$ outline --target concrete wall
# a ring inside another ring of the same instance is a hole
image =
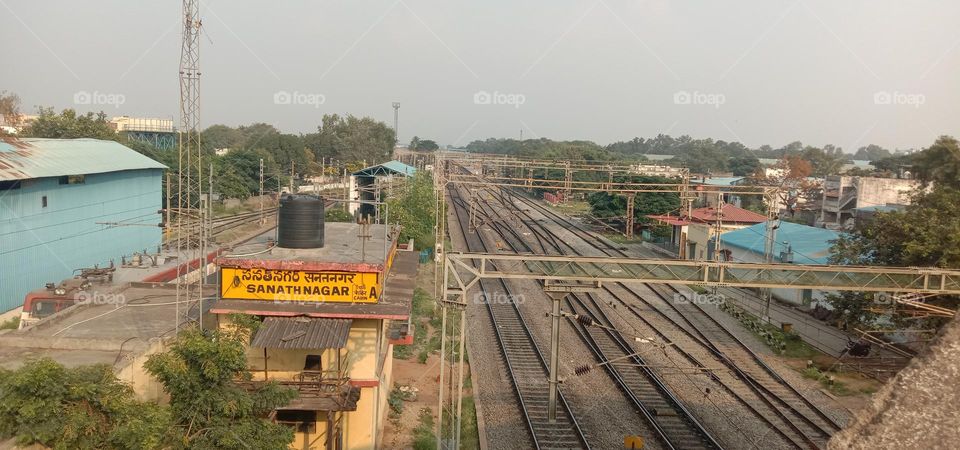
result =
[[[161,242],[161,228],[152,225],[160,224],[162,171],[157,168],[87,175],[83,184],[59,184],[58,178],[46,178],[22,181],[21,188],[0,192],[0,274],[0,313],[20,307],[27,292],[41,287],[48,282],[58,282],[73,275],[75,269],[109,264],[112,258],[118,265],[121,256],[146,249],[155,249]],[[97,222],[119,222],[140,224],[132,226],[107,226]]]

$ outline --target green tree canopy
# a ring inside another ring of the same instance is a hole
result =
[[[162,448],[163,441],[170,424],[170,417],[166,409],[152,403],[138,401],[130,387],[118,380],[109,365],[97,365],[68,368],[48,358],[28,362],[22,367],[14,371],[0,370],[0,438],[14,437],[19,445],[38,443],[54,449],[149,449]]]
[[[170,444],[171,448],[198,449],[286,449],[293,438],[293,431],[284,425],[273,423],[264,418],[276,407],[285,405],[296,396],[296,392],[271,382],[252,392],[237,385],[236,380],[249,380],[251,376],[247,369],[245,345],[250,329],[242,328],[234,331],[221,331],[203,332],[193,329],[182,332],[167,352],[151,355],[144,365],[147,371],[161,382],[170,397],[169,405],[173,428]]]
[[[57,115],[52,108],[40,107],[38,117],[24,128],[20,135],[26,137],[56,138],[61,139],[88,138],[119,141],[119,137],[103,112],[95,113],[91,112],[81,115],[72,109],[65,109]]]
[[[432,247],[434,243],[435,211],[435,204],[432,178],[429,172],[419,170],[413,178],[408,179],[401,192],[393,197],[386,200],[389,206],[390,221],[401,225],[400,241],[414,239],[416,248],[421,249]]]

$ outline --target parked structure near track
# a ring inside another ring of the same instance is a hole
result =
[[[381,194],[386,191],[389,196],[389,191],[395,178],[402,178],[415,176],[416,168],[395,160],[364,168],[351,174],[349,181],[349,199],[359,201],[349,204],[349,213],[356,214],[358,210],[360,215],[379,218],[378,208],[373,204],[365,204],[361,202],[381,201]]]
[[[49,282],[57,282],[72,275],[74,271],[96,265],[107,266],[114,258],[156,248],[161,242],[161,182],[165,166],[116,142],[91,139],[49,139],[27,138],[0,142],[0,268],[0,313],[21,307],[26,293]]]

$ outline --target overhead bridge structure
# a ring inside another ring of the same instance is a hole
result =
[[[870,266],[824,265],[805,265],[654,259],[642,259],[577,256],[556,256],[516,254],[447,253],[444,275],[447,282],[446,301],[458,302],[454,298],[467,290],[481,279],[489,278],[537,280],[572,285],[579,283],[598,285],[605,283],[663,283],[708,286],[722,286],[752,288],[784,288],[853,291],[942,294],[960,294],[960,270],[932,268],[909,268]]]

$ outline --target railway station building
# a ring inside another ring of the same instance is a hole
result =
[[[288,197],[281,202],[278,237],[274,242],[272,233],[260,237],[233,252],[244,256],[225,255],[217,259],[220,272],[219,298],[211,309],[222,329],[234,326],[233,313],[257,317],[260,325],[252,334],[247,354],[248,366],[253,375],[252,388],[270,379],[298,391],[298,397],[271,415],[272,420],[294,427],[296,437],[290,448],[307,449],[380,449],[384,425],[389,407],[387,401],[392,385],[392,345],[408,345],[413,342],[409,322],[418,259],[416,253],[398,250],[395,231],[384,225],[368,225],[352,223],[330,223],[299,217],[296,222],[320,227],[320,237],[315,232],[299,233],[300,239],[291,241],[285,209]]]
[[[73,139],[10,138],[0,141],[0,268],[0,320],[17,315],[27,292],[72,276],[76,270],[96,266],[104,267],[124,255],[155,250],[161,243],[162,173],[166,166],[116,142],[92,139]]]

